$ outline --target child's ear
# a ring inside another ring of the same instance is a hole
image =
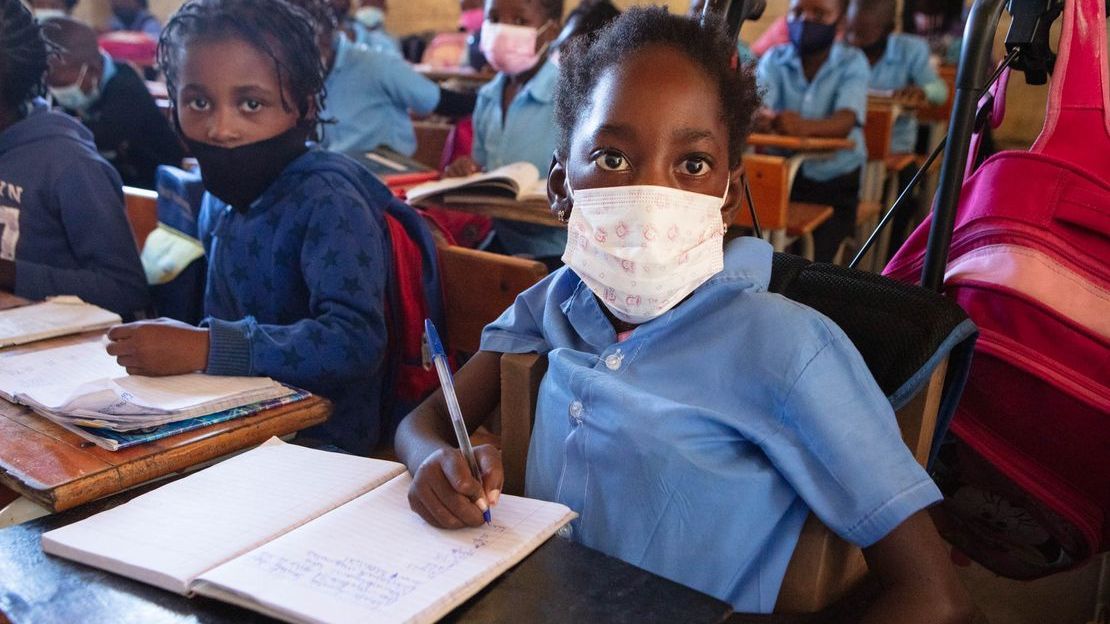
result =
[[[561,221],[566,222],[572,208],[573,203],[567,188],[567,177],[565,167],[560,161],[556,152],[552,157],[547,180],[547,194],[551,210]]]
[[[744,194],[742,178],[744,173],[744,168],[742,162],[737,167],[729,171],[729,180],[728,191],[725,197],[721,210],[722,220],[725,225],[729,225],[733,224],[742,206]]]

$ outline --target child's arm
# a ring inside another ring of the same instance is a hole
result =
[[[400,422],[395,437],[395,450],[414,478],[408,497],[411,506],[427,523],[445,528],[461,528],[465,526],[480,526],[483,522],[482,512],[473,501],[483,494],[482,489],[470,473],[467,463],[459,451],[442,391],[438,390]],[[459,370],[454,380],[460,406],[470,432],[474,431],[497,406],[500,395],[500,353],[480,351]],[[504,479],[500,451],[491,445],[480,445],[473,449],[481,470],[486,499],[493,505],[497,502]]]
[[[921,98],[934,105],[941,105],[946,101],[948,94],[947,84],[937,74],[930,60],[928,44],[924,39],[910,38],[907,43],[906,50],[913,85],[903,90],[899,95],[903,96],[908,95],[915,98]]]
[[[948,548],[938,534],[926,511],[919,511],[905,520],[885,537],[863,551],[869,570],[874,573],[882,587],[881,593],[868,609],[861,622],[865,624],[893,622],[907,623],[959,623],[972,621],[974,610],[973,604],[952,568],[948,556]]]

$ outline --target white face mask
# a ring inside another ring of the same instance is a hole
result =
[[[99,85],[93,85],[91,93],[85,93],[81,87],[88,69],[88,64],[83,64],[79,75],[75,82],[69,85],[58,87],[49,87],[49,91],[57,105],[72,111],[83,112],[99,97]]]
[[[62,9],[38,8],[33,11],[34,17],[40,23],[50,19],[67,17],[67,15]]]
[[[539,50],[535,49],[537,41],[541,33],[551,25],[550,21],[540,29],[524,26],[520,26],[490,22],[486,20],[482,25],[480,43],[480,48],[487,61],[495,70],[513,76],[526,72],[536,66],[549,44],[545,43]]]
[[[675,306],[699,286],[723,269],[723,227],[721,211],[725,198],[658,186],[621,186],[578,190],[572,194],[573,205],[568,223],[568,243],[562,259],[604,303],[616,317],[625,322],[639,324],[656,318]]]

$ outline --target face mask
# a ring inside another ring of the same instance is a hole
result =
[[[916,12],[913,14],[915,29],[919,34],[942,30],[944,19],[944,14],[932,14]]]
[[[536,50],[536,42],[541,32],[549,27],[550,22],[540,29],[529,27],[502,24],[486,21],[482,24],[480,48],[488,62],[495,70],[514,76],[532,69],[543,55],[547,47],[546,42],[540,50]]]
[[[469,33],[475,33],[481,28],[484,18],[484,11],[480,8],[463,11],[460,15],[458,25],[462,29]]]
[[[615,316],[625,322],[637,324],[652,320],[675,306],[704,282],[723,269],[723,229],[721,213],[724,198],[658,186],[622,186],[579,190],[573,194],[573,205],[568,223],[568,243],[562,259],[604,303]]]
[[[283,133],[268,139],[232,148],[221,147],[193,140],[181,135],[190,152],[198,160],[205,189],[214,196],[241,211],[245,211],[274,181],[291,162],[308,150],[305,144],[309,131],[307,125],[300,123]]]
[[[819,52],[830,47],[835,40],[837,28],[835,24],[827,24],[806,20],[787,21],[790,41],[801,55],[807,55]]]
[[[50,19],[67,17],[66,13],[63,10],[57,9],[40,8],[34,10],[34,18],[40,23]]]
[[[87,64],[83,64],[77,80],[72,84],[60,87],[49,87],[50,92],[56,104],[68,110],[82,112],[86,110],[99,97],[99,85],[94,85],[90,93],[86,93],[82,90],[81,85],[85,78],[88,68]]]
[[[385,14],[379,7],[364,7],[355,12],[355,19],[371,30],[381,27],[384,22]]]
[[[122,8],[120,9],[114,9],[113,13],[125,27],[130,27],[133,23],[139,14],[139,9],[126,9]]]

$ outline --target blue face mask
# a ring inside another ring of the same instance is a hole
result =
[[[76,81],[72,84],[60,87],[50,87],[49,90],[56,104],[68,110],[82,112],[88,109],[99,96],[99,84],[93,87],[91,93],[85,93],[81,87],[88,69],[88,65],[83,63],[81,71]]]
[[[807,20],[787,21],[788,32],[790,41],[801,55],[807,55],[819,52],[828,48],[833,44],[837,31],[836,24],[828,24]]]

